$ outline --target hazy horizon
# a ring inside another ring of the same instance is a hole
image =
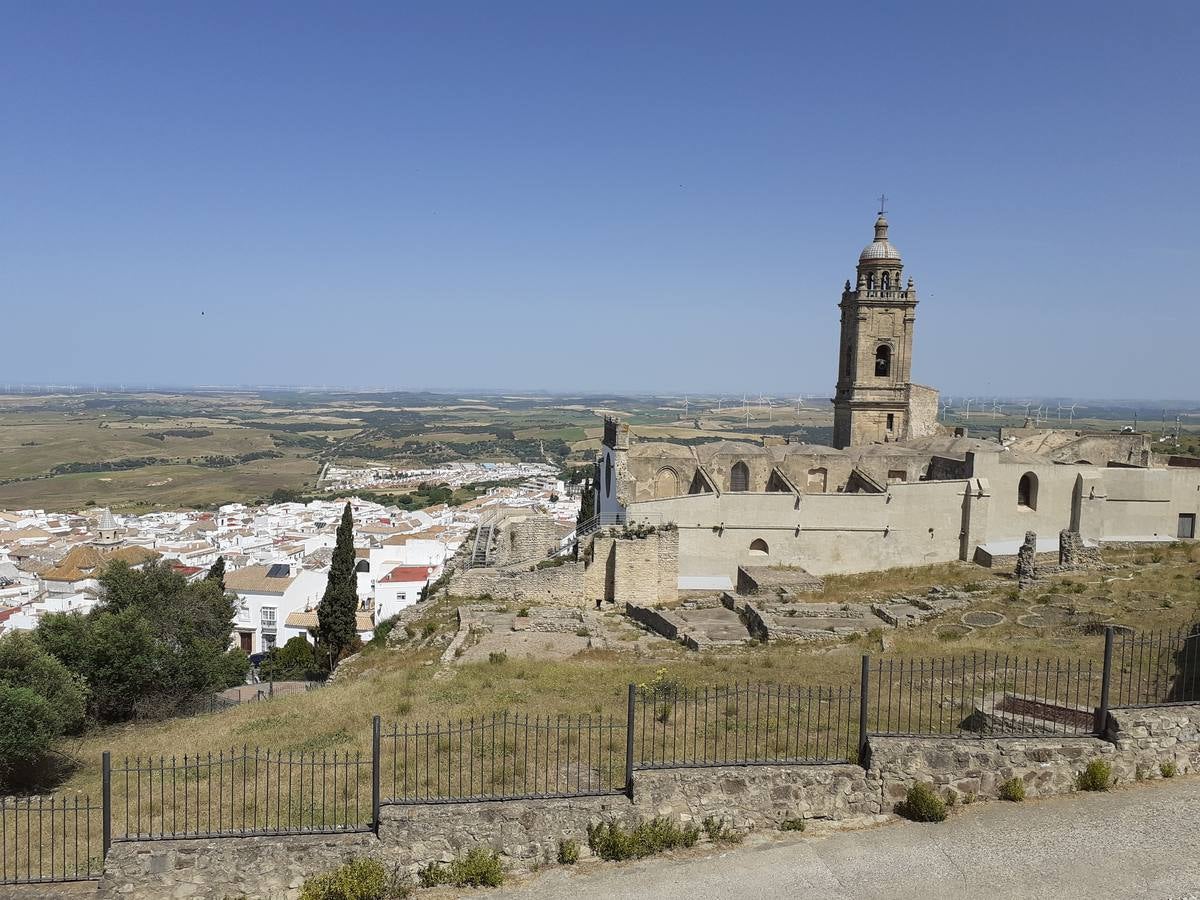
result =
[[[7,215],[0,219],[0,278],[9,336],[0,381],[65,384],[517,385],[544,384],[574,393],[832,393],[837,367],[838,300],[886,192],[892,238],[919,290],[913,378],[953,396],[1144,398],[1194,391],[1194,340],[1200,324],[1193,221],[1200,194],[1194,159],[1200,128],[1191,62],[1200,34],[1193,7],[1178,1],[1139,7],[1099,3],[818,7],[661,3],[580,8],[548,3],[429,5],[287,3],[176,5],[131,2],[114,7],[11,5],[0,41],[1,111],[11,127],[0,156]]]

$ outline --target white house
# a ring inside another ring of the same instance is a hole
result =
[[[239,606],[234,616],[235,644],[249,654],[265,652],[275,646],[282,645],[290,637],[304,632],[295,628],[288,632],[286,624],[291,614],[315,608],[326,586],[328,574],[304,569],[285,563],[250,566],[225,574],[226,589],[239,597]]]
[[[421,592],[430,580],[435,577],[440,567],[423,565],[419,566],[394,566],[382,577],[375,582],[375,613],[377,623],[394,615],[404,608],[415,604],[420,598]]]

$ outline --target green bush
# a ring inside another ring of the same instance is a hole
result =
[[[695,846],[701,830],[695,826],[681,826],[663,817],[659,817],[646,822],[642,822],[630,830],[616,823],[603,823],[588,826],[588,842],[592,852],[606,860],[619,860],[638,859],[671,849]]]
[[[566,865],[573,865],[578,861],[580,849],[578,842],[571,839],[566,839],[559,842],[558,855],[558,863]]]
[[[296,635],[288,640],[283,646],[272,648],[266,655],[259,666],[259,676],[262,681],[310,680],[320,677],[324,674],[314,648],[304,636]]]
[[[301,891],[300,900],[386,900],[407,895],[407,891],[377,860],[361,858],[347,863],[335,870],[306,880]]]
[[[488,661],[492,664],[502,664],[507,661],[507,653],[504,651],[489,651]]]
[[[1177,765],[1172,760],[1167,762],[1163,762],[1159,767],[1161,776],[1164,778],[1173,778],[1177,773]]]
[[[432,887],[440,885],[451,885],[459,887],[498,887],[504,882],[504,871],[497,853],[479,847],[471,849],[467,854],[445,865],[435,862],[429,864],[419,871],[419,879],[422,887]]]
[[[742,836],[725,824],[724,820],[709,815],[702,822],[702,827],[711,843],[737,843],[742,840]]]
[[[1083,771],[1078,774],[1076,781],[1077,789],[1084,791],[1108,791],[1112,778],[1111,766],[1105,761],[1098,759],[1093,759]]]
[[[530,611],[528,607],[521,607],[516,614],[518,618],[519,617],[529,617]]]
[[[909,788],[904,801],[896,805],[895,811],[905,818],[918,822],[940,822],[945,820],[947,814],[946,805],[930,786],[924,783],[916,783]]]
[[[787,831],[804,832],[806,829],[806,823],[803,817],[798,816],[794,817],[788,817],[781,821],[779,827],[781,831]]]
[[[1022,802],[1025,798],[1025,787],[1023,781],[1015,776],[1005,781],[999,786],[998,795],[1000,799],[1013,802]]]

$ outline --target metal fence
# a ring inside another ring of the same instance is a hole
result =
[[[610,716],[532,716],[504,712],[481,718],[445,722],[393,725],[382,734],[382,751],[386,792],[383,803],[402,804],[602,795],[626,791],[626,721]]]
[[[100,876],[104,856],[102,806],[86,797],[49,797],[0,798],[0,884],[79,881],[96,879]]]
[[[1200,702],[1200,624],[1177,630],[1163,630],[1134,633],[1123,630],[1116,635],[1113,650],[1111,688],[1113,707],[1129,707],[1194,703]]]
[[[113,840],[134,840],[264,834],[323,833],[370,830],[372,823],[372,758],[359,752],[288,752],[243,748],[215,754],[125,758],[115,765],[106,753],[103,762],[104,791],[109,803]]]
[[[234,748],[214,754],[125,758],[117,763],[104,753],[101,803],[81,798],[0,798],[0,884],[97,879],[111,841],[369,831],[378,828],[380,804],[416,804],[603,795],[632,792],[636,770],[728,765],[823,764],[861,760],[867,736],[1102,734],[1110,707],[1200,703],[1200,628],[1131,634],[1106,628],[1103,663],[987,652],[953,657],[873,660],[863,655],[859,685],[810,687],[780,684],[627,686],[625,714],[537,716],[508,712],[455,721],[389,725],[373,717],[371,753]]]
[[[806,764],[846,762],[858,759],[858,695],[853,687],[801,687],[793,685],[747,683],[742,685],[687,688],[631,689],[630,702],[634,712],[633,767],[643,769],[779,763]]]
[[[988,652],[966,656],[909,660],[899,659],[879,660],[870,666],[864,656],[864,672],[870,667],[869,680],[864,673],[867,730],[876,735],[924,736],[986,734],[1032,735],[1047,734],[1089,735],[1096,732],[1101,694],[1103,669],[1089,661],[1019,657],[1014,655]]]

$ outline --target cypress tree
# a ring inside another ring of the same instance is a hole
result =
[[[317,608],[318,620],[316,635],[319,644],[328,660],[328,665],[331,670],[343,654],[352,645],[356,632],[356,616],[358,604],[355,570],[355,554],[353,542],[353,521],[350,503],[346,503],[336,535],[336,541],[325,591]]]
[[[205,576],[205,580],[212,581],[216,581],[220,586],[223,593],[225,589],[224,575],[225,577],[225,562],[223,556],[218,556]]]

